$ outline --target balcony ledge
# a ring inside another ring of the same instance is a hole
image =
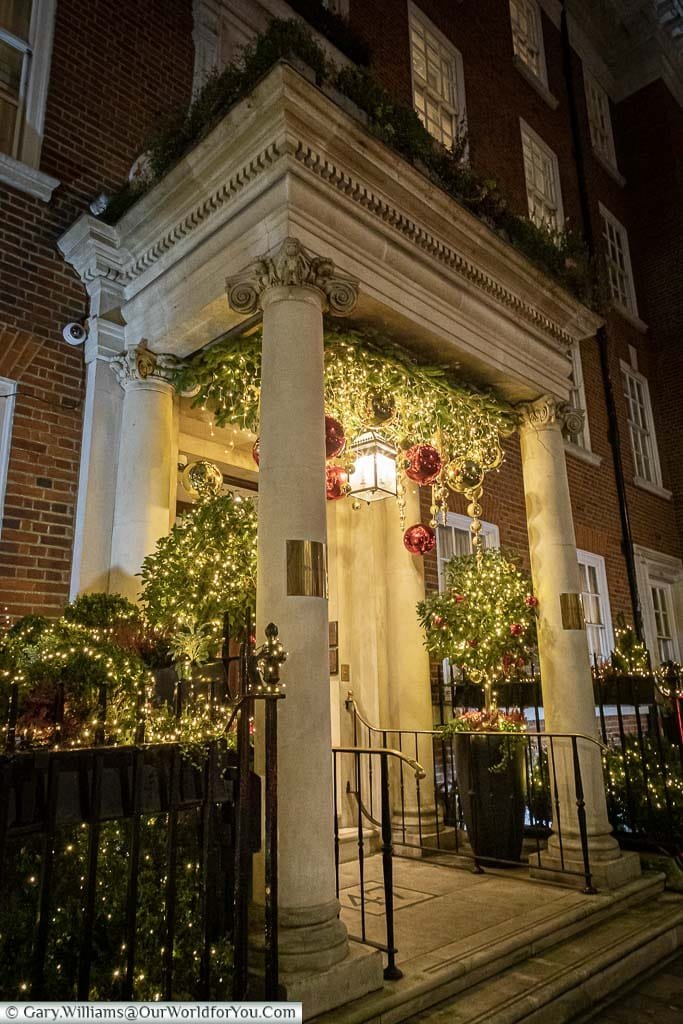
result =
[[[59,240],[64,257],[91,281],[99,276],[120,289],[131,345],[143,337],[176,347],[181,355],[209,339],[207,331],[232,327],[225,305],[225,277],[290,233],[299,234],[308,245],[329,252],[345,270],[356,274],[368,299],[401,308],[402,317],[411,316],[418,302],[430,307],[431,336],[453,331],[453,323],[467,319],[467,336],[479,350],[482,366],[496,349],[506,367],[533,363],[534,393],[542,389],[567,397],[565,350],[573,341],[593,335],[602,321],[487,226],[370,133],[366,128],[289,64],[282,60],[220,121],[218,125],[112,227],[109,248],[102,243],[105,225],[86,215]],[[189,288],[190,276],[196,276],[196,287]],[[97,236],[88,247],[87,235]]]

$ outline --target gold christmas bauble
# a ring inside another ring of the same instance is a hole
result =
[[[181,482],[184,489],[192,498],[214,496],[220,493],[223,485],[223,475],[218,466],[207,460],[200,460],[187,465],[182,473]]]

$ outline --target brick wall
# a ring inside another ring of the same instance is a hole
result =
[[[19,381],[4,527],[0,541],[0,604],[15,614],[34,609],[56,612],[67,597],[82,411],[83,353],[61,342],[61,326],[86,312],[85,293],[56,250],[56,239],[100,191],[113,190],[122,180],[161,116],[189,99],[193,58],[191,0],[123,0],[114,6],[99,0],[61,0],[58,9],[41,168],[62,182],[49,205],[8,190],[0,193],[0,375]],[[683,356],[680,351],[682,214],[679,194],[683,163],[682,114],[661,83],[655,83],[612,110],[618,161],[628,183],[621,187],[591,155],[581,62],[573,58],[594,229],[598,230],[598,199],[629,229],[640,313],[651,329],[643,335],[616,312],[607,320],[627,478],[633,475],[619,365],[636,348],[640,369],[651,381],[665,484],[673,489],[676,505],[629,485],[629,504],[636,542],[679,556],[683,520],[683,463],[679,456]],[[544,13],[543,26],[549,89],[559,102],[553,111],[513,66],[508,0],[421,0],[420,8],[458,48],[463,56],[472,163],[500,182],[517,213],[527,211],[519,122],[522,116],[558,155],[565,215],[579,228],[580,208],[562,69],[560,33]],[[567,462],[578,545],[605,557],[613,612],[631,612],[621,541],[617,499],[597,345],[590,339],[581,346],[592,447],[603,462],[596,468],[569,456]],[[400,0],[350,1],[350,21],[371,45],[375,73],[405,102],[411,101],[407,2]],[[487,483],[483,516],[499,525],[502,543],[528,556],[519,449],[514,438],[506,443],[506,463]],[[427,561],[428,581],[435,584],[435,563]],[[464,501],[454,496],[452,508],[464,512]]]
[[[116,5],[99,0],[59,0],[57,12],[41,169],[61,181],[49,205],[8,188],[0,187],[0,375],[18,382],[3,528],[0,538],[0,606],[14,616],[35,610],[55,615],[67,601],[81,433],[84,368],[82,350],[69,347],[60,337],[63,325],[87,313],[85,292],[56,249],[57,239],[100,191],[113,191],[125,180],[129,167],[162,114],[189,100],[193,60],[191,0],[120,0]]]
[[[681,308],[681,236],[680,190],[683,141],[679,109],[660,82],[612,111],[618,164],[628,183],[622,187],[592,154],[581,60],[573,54],[573,69],[593,230],[599,243],[601,231],[598,202],[602,202],[629,231],[640,313],[651,326],[645,335],[617,312],[607,315],[609,353],[627,480],[632,481],[633,468],[619,360],[629,361],[629,345],[637,350],[640,371],[650,378],[665,486],[681,494],[683,463],[678,454],[683,417],[678,386],[668,386],[665,399],[658,387],[659,378],[668,380],[667,367],[683,369],[683,357],[673,341]],[[508,0],[421,0],[418,6],[459,50],[463,60],[471,158],[474,166],[500,182],[516,213],[526,215],[527,205],[519,121],[521,116],[558,156],[564,211],[570,228],[583,229],[562,60],[561,37],[553,22],[543,13],[543,31],[549,90],[559,103],[554,111],[514,67]],[[567,465],[578,546],[605,557],[612,612],[632,617],[620,525],[618,499],[597,342],[589,338],[581,348],[592,450],[602,461],[597,468],[568,455]],[[400,0],[379,0],[371,5],[351,0],[351,21],[373,48],[375,69],[386,85],[407,102],[412,101],[407,4]],[[519,449],[514,440],[506,442],[506,463],[499,473],[488,476],[483,517],[500,525],[501,542],[528,557]],[[635,542],[678,557],[682,553],[673,504],[628,483],[629,510]],[[671,217],[680,241],[655,244],[669,233],[667,218]],[[436,586],[436,560],[427,559],[427,585]],[[464,501],[454,497],[453,509],[464,513]],[[665,319],[672,339],[669,343],[661,326]],[[668,168],[663,191],[661,178],[664,165]],[[679,528],[683,518],[683,505],[679,499]],[[678,164],[668,157],[675,147]],[[654,160],[643,156],[654,148]],[[654,202],[652,192],[662,197]]]

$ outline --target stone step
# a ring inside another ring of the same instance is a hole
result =
[[[501,936],[494,927],[476,944],[466,940],[442,948],[438,964],[414,962],[405,966],[405,975],[400,981],[385,983],[382,989],[319,1018],[319,1024],[398,1024],[402,1021],[422,1020],[421,1013],[445,1013],[441,1018],[423,1017],[432,1024],[461,1024],[485,1021],[489,1024],[510,1024],[514,1021],[555,1024],[571,1020],[571,1016],[554,1016],[554,1007],[547,1016],[528,1017],[562,996],[570,1004],[572,991],[586,983],[588,992],[599,991],[601,983],[620,985],[620,962],[630,956],[632,969],[644,970],[649,963],[637,964],[641,946],[645,949],[644,958],[660,956],[663,946],[671,953],[683,939],[683,899],[662,896],[664,876],[653,872],[617,890],[588,897],[564,911],[538,915],[533,924]],[[479,1017],[467,1017],[474,997],[484,1001],[492,991],[500,993],[499,1005],[485,1007]],[[519,1007],[521,1016],[491,1016],[491,1012],[506,1014],[508,1005]],[[523,1002],[532,990],[537,998],[536,1004]],[[486,917],[485,904],[480,912]]]
[[[634,977],[642,974],[674,953],[683,942],[683,899],[663,897],[624,911],[608,921],[521,963],[495,978],[475,986],[439,1007],[410,1018],[417,1024],[568,1024],[612,993],[616,993]]]

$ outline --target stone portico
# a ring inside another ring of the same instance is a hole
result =
[[[337,619],[355,690],[369,715],[389,728],[430,729],[429,668],[413,609],[425,592],[421,567],[405,550],[386,501],[353,522],[349,507],[326,508],[324,488],[323,313],[353,317],[358,324],[381,324],[414,350],[457,366],[520,407],[521,452],[534,589],[540,599],[539,648],[548,730],[595,736],[592,687],[585,633],[562,614],[580,588],[562,432],[570,386],[569,345],[594,333],[600,322],[492,232],[364,131],[363,125],[287,63],[281,63],[113,227],[84,216],[59,241],[62,252],[86,285],[91,300],[86,409],[72,591],[113,590],[135,597],[141,561],[174,520],[178,453],[182,446],[211,459],[221,445],[221,460],[238,477],[250,464],[250,440],[238,436],[226,454],[225,438],[206,438],[168,382],[169,368],[217,337],[262,318],[263,342],[259,524],[258,622],[276,621],[290,653],[288,697],[282,712],[280,755],[280,880],[282,969],[289,996],[309,1000],[309,1015],[357,997],[382,984],[378,952],[351,952],[334,894],[331,743],[338,737],[345,683],[328,685],[328,617]],[[580,747],[595,884],[606,889],[627,882],[639,872],[637,857],[622,855],[610,834],[598,748],[586,740]],[[324,591],[303,593],[287,586],[287,541],[307,541],[322,559],[328,545],[331,611]],[[558,781],[570,800],[573,776],[568,754],[558,759]],[[579,836],[568,834],[564,858],[580,860]],[[417,493],[408,493],[411,521],[419,519]],[[357,529],[365,537],[362,552],[347,539]]]

